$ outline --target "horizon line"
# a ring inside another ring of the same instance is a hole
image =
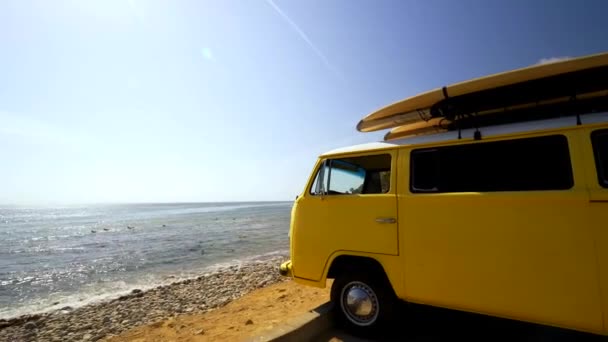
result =
[[[201,204],[224,203],[262,203],[285,202],[291,202],[294,200],[236,200],[232,201],[180,201],[170,202],[154,201],[146,202],[148,201],[134,202],[128,201],[120,202],[122,201],[112,202],[65,202],[43,203],[39,202],[21,203],[0,203],[0,208],[8,206],[10,207],[27,206],[43,207],[46,206],[71,206],[94,205],[138,205],[145,204],[152,205],[175,204]]]

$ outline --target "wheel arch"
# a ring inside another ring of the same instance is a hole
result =
[[[382,254],[364,253],[352,251],[341,250],[335,252],[329,257],[323,274],[322,283],[324,284],[326,280],[334,278],[342,271],[349,268],[348,265],[353,265],[360,270],[361,266],[380,272],[385,277],[397,295],[403,298],[404,294],[404,284],[401,263],[399,256],[388,255]]]
[[[349,254],[340,254],[333,257],[329,264],[326,274],[326,278],[330,279],[334,278],[343,272],[347,272],[354,269],[365,269],[381,273],[386,275],[386,271],[380,262],[374,257]]]

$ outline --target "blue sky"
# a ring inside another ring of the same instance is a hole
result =
[[[135,0],[43,1],[0,1],[0,203],[45,204],[59,203],[290,200],[300,193],[318,154],[336,147],[381,139],[382,133],[357,133],[354,126],[363,115],[391,102],[453,82],[537,63],[544,58],[584,55],[608,50],[608,1],[544,1],[289,1],[285,0],[199,1],[153,1]]]

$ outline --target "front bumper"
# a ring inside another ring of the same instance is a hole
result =
[[[281,264],[279,268],[279,272],[281,276],[289,277],[293,277],[292,270],[292,264],[291,260],[290,260]]]

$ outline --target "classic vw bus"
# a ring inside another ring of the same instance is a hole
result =
[[[365,117],[357,126],[362,132],[391,128],[384,141],[338,149],[320,155],[308,182],[293,206],[290,231],[291,260],[281,265],[280,272],[301,284],[324,287],[328,278],[333,278],[331,296],[338,320],[354,329],[367,330],[376,328],[390,318],[395,302],[399,300],[479,313],[602,334],[608,333],[608,54],[600,54],[551,64],[539,65],[447,86],[395,103]]]

